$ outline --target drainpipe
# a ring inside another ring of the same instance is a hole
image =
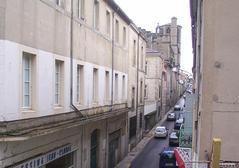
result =
[[[114,47],[115,43],[114,38],[115,38],[114,33],[115,33],[114,28],[114,16],[115,12],[113,12],[112,15],[112,52],[111,50],[112,54],[111,52],[112,56],[112,63],[111,61],[112,65],[112,69],[111,80],[111,111],[113,111],[114,97],[113,98],[114,94],[114,92],[113,88],[114,90],[113,83],[114,85],[113,81],[114,82],[113,78],[114,80]]]
[[[113,10],[112,15],[112,37],[111,35],[112,39],[111,44],[112,45],[111,52],[112,55],[111,55],[112,60],[111,65],[112,63],[111,68],[111,74],[112,72],[111,77],[111,105],[110,112],[113,112],[114,96],[113,98],[114,94],[114,90],[112,89],[114,89],[113,85],[114,79],[113,81],[114,77],[114,46],[115,44],[114,37],[115,39],[114,32],[115,34],[114,29],[114,16],[115,12]],[[106,117],[106,137],[105,154],[105,167],[108,167],[108,120]],[[117,9],[118,11],[118,8]]]
[[[70,20],[71,18],[70,27],[70,106],[74,111],[78,113],[80,117],[83,117],[83,114],[77,109],[78,108],[74,106],[73,101],[73,0],[71,0],[71,16]]]
[[[140,117],[139,120],[138,119],[139,115],[138,117],[138,100],[139,102],[138,97],[138,91],[139,85],[138,87],[139,81],[139,36],[140,32],[136,33],[138,34],[137,39],[137,59],[136,57],[137,61],[136,68],[137,69],[136,78],[137,82],[136,80],[136,141],[138,141],[139,127],[139,123],[141,122],[137,122],[140,121]]]

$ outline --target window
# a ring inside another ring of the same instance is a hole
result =
[[[106,32],[109,36],[110,34],[111,22],[110,18],[111,20],[110,12],[108,11],[106,11]]]
[[[164,33],[164,30],[161,26],[160,31],[160,32],[161,37]]]
[[[123,46],[126,46],[126,27],[123,27]]]
[[[85,0],[78,0],[78,17],[82,19],[84,19],[85,7]]]
[[[159,89],[158,98],[161,99],[161,89],[162,89],[160,85],[159,84]]]
[[[143,115],[144,114],[140,113],[140,120],[139,127],[142,128],[143,120]]]
[[[46,165],[39,167],[42,168],[63,168],[61,167],[68,168],[73,168],[74,166],[74,155],[75,157],[74,153],[76,152],[71,152],[71,153],[64,155],[57,159],[53,161],[48,162]],[[33,167],[34,164],[30,164],[34,162],[31,162],[28,167]],[[53,157],[51,157],[51,159],[55,157],[54,156],[55,156],[57,155],[53,155]],[[23,167],[27,167],[28,166],[25,166]],[[52,155],[48,155],[50,156]]]
[[[133,43],[133,66],[136,66],[136,40],[134,40]]]
[[[83,85],[84,85],[83,66],[81,65],[77,65],[77,81],[76,88],[77,86],[76,92],[77,96],[76,94],[77,103],[83,103],[83,99],[84,89]]]
[[[140,85],[140,103],[143,103],[143,82],[141,80]]]
[[[33,63],[34,55],[24,52],[23,53],[22,61],[23,63],[22,69],[23,77],[23,84],[22,82],[23,88],[23,99],[22,104],[23,108],[29,109],[32,108],[32,103],[33,91],[34,87],[33,82],[34,70]]]
[[[132,87],[132,94],[131,97],[132,95],[131,103],[131,107],[133,111],[135,108],[135,87]]]
[[[63,82],[62,84],[63,78],[63,61],[56,60],[55,63],[55,99],[54,104],[58,106],[61,105],[62,90],[63,86],[62,87]]]
[[[119,100],[118,99],[118,74],[116,72],[115,77],[115,101]]]
[[[117,19],[115,22],[115,40],[118,44],[119,42],[119,23]]]
[[[146,100],[148,97],[147,88],[148,90],[147,85],[145,85],[144,92],[144,96]]]
[[[170,33],[170,29],[171,28],[167,27],[166,32],[168,35]]]
[[[93,71],[93,100],[95,103],[98,99],[98,69],[94,68]]]
[[[93,17],[94,24],[94,28],[98,30],[99,30],[99,1],[98,0],[94,0],[94,9],[93,13],[94,19]]]
[[[122,78],[122,98],[124,101],[126,97],[125,94],[125,84],[126,86],[125,81],[126,83],[125,79],[125,75],[123,75]]]
[[[110,86],[110,82],[109,84],[110,80],[109,75],[109,71],[106,71],[105,74],[105,100],[109,100],[110,94],[109,96],[110,92],[109,93]]]
[[[56,4],[61,7],[65,6],[64,5],[64,1],[62,0],[56,0]]]
[[[148,72],[148,65],[147,67],[148,63],[146,60],[145,65],[145,72],[146,76]]]
[[[143,71],[143,65],[144,61],[143,63],[144,59],[144,49],[145,48],[141,47],[141,68]]]

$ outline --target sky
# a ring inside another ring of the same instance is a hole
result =
[[[171,22],[171,18],[175,16],[178,20],[178,25],[182,25],[181,48],[181,69],[185,70],[191,73],[191,70],[193,62],[192,50],[191,39],[191,24],[190,15],[189,0],[114,0],[128,16],[137,26],[153,32],[155,32],[155,29],[158,23],[161,25],[167,24]]]

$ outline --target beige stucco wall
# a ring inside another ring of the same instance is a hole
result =
[[[10,0],[6,1],[2,0],[0,9],[1,15],[0,38],[8,40],[32,47],[40,49],[60,55],[70,57],[70,1],[65,1],[64,7],[62,8],[58,6],[54,3],[48,0],[37,1],[31,0],[21,1],[23,0]],[[74,7],[73,40],[73,56],[80,59],[80,60],[89,62],[104,66],[111,67],[112,52],[112,29],[109,36],[106,32],[106,9],[111,13],[111,30],[112,28],[113,18],[113,10],[102,0],[99,1],[100,7],[99,30],[93,29],[93,1],[85,1],[85,16],[84,21],[76,16],[76,0],[74,0]],[[114,52],[115,60],[115,69],[119,71],[126,72],[127,70],[128,43],[126,38],[126,45],[123,47],[123,27],[126,28],[127,35],[129,27],[115,12],[114,16],[119,22],[119,43],[115,44],[115,54]]]
[[[160,99],[159,90],[160,90],[159,86],[161,86],[161,81],[163,69],[163,62],[162,58],[158,55],[150,53],[147,53],[146,62],[147,60],[147,72],[146,77],[147,93],[148,93],[146,97],[145,103],[147,104],[151,102],[154,102]]]
[[[135,94],[136,94],[137,82],[137,62],[139,67],[138,78],[138,102],[140,102],[140,81],[144,82],[143,83],[143,86],[142,93],[144,88],[145,74],[145,53],[146,43],[144,39],[142,39],[142,37],[138,36],[137,32],[133,31],[135,30],[130,29],[129,32],[129,48],[128,67],[128,76],[129,74],[128,81],[128,95],[129,101],[128,99],[128,104],[131,108],[132,89],[132,87],[135,87]],[[135,65],[133,65],[133,59],[134,55],[133,53],[134,43],[134,39],[136,42],[136,51]],[[143,47],[143,66],[140,65],[141,62],[139,61],[142,61],[141,52],[141,47]],[[139,44],[138,42],[139,39]],[[138,48],[139,46],[139,49],[137,49]],[[135,96],[136,99],[136,95]],[[144,95],[143,96],[144,98]]]
[[[200,159],[204,160],[207,152],[211,153],[212,143],[212,138],[216,137],[222,139],[222,150],[221,160],[238,160],[239,156],[239,148],[237,147],[237,143],[239,136],[238,132],[239,112],[238,113],[239,106],[238,99],[239,91],[238,89],[239,81],[237,77],[238,73],[238,65],[239,59],[237,55],[239,51],[238,47],[239,43],[239,36],[238,31],[239,23],[238,21],[239,13],[236,12],[239,5],[239,1],[235,0],[228,1],[218,0],[213,0],[211,1],[203,1],[202,41],[201,52],[202,52],[201,59],[202,78],[201,83],[202,86],[200,92],[201,95],[199,112],[201,113],[200,122],[200,144],[199,148]]]

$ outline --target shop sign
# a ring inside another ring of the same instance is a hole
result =
[[[38,168],[59,158],[72,152],[73,151],[71,145],[67,145],[52,151],[45,154],[32,159],[26,161],[16,166],[10,167],[13,168]]]

